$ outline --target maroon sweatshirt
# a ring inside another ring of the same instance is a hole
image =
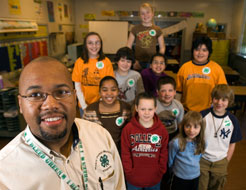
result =
[[[167,148],[168,142],[168,133],[166,129],[162,123],[159,119],[157,115],[154,116],[154,125],[150,128],[144,128],[139,122],[138,115],[137,115],[131,119],[131,120],[123,129],[121,137],[121,154],[122,162],[127,182],[135,186],[142,187],[150,187],[155,185],[161,181],[162,175],[166,172],[168,156],[168,152]]]

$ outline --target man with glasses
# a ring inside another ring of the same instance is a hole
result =
[[[84,189],[111,189],[117,190],[125,189],[125,184],[121,162],[115,145],[110,135],[105,129],[94,123],[80,119],[75,118],[76,114],[76,96],[70,74],[65,66],[55,59],[48,57],[39,57],[28,64],[22,71],[19,81],[19,93],[18,98],[20,110],[24,117],[27,123],[26,129],[22,132],[0,151],[0,189],[19,189],[17,190],[38,189],[73,189],[77,190]]]

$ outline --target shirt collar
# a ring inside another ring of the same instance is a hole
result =
[[[197,66],[204,66],[208,64],[210,60],[209,59],[206,63],[202,64],[199,64],[195,63],[192,59],[192,63]]]
[[[213,107],[210,108],[210,109],[213,116],[220,119],[223,118],[225,118],[228,114],[228,110],[226,110],[225,114],[221,116],[216,115],[213,110]]]
[[[49,156],[51,156],[55,155],[59,156],[59,154],[52,150],[47,147],[38,140],[32,133],[29,126],[27,125],[26,129],[25,130],[26,133],[28,133],[33,142],[34,143],[46,154]],[[79,138],[78,131],[77,127],[75,123],[74,122],[72,128],[71,133],[72,131],[74,139],[73,142],[73,150],[79,142]],[[24,132],[22,137],[25,142],[24,134]]]
[[[51,151],[53,151],[47,147],[38,140],[32,133],[29,126],[27,125],[26,129],[25,130],[25,131],[29,136],[35,145],[39,147],[45,154],[50,155],[51,155]],[[26,142],[24,135],[24,134],[23,132],[23,137],[22,137],[25,142]]]

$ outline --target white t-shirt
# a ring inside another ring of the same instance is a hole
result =
[[[203,154],[203,158],[209,161],[214,162],[224,159],[227,155],[228,150],[231,143],[239,142],[242,138],[241,132],[240,130],[239,123],[236,117],[229,112],[228,111],[222,116],[218,116],[213,112],[211,107],[211,109],[208,109],[201,112],[203,116],[206,121],[205,138],[206,144],[205,153]],[[217,133],[217,137],[215,137],[215,133]]]

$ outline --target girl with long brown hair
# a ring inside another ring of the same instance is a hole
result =
[[[176,138],[173,139],[169,144],[169,162],[168,164],[171,169],[173,173],[171,179],[171,190],[176,190],[181,189],[186,190],[198,190],[199,179],[200,173],[200,164],[199,164],[201,156],[204,151],[205,147],[204,133],[206,124],[202,117],[201,113],[194,111],[190,111],[186,113],[180,125],[180,131]]]

